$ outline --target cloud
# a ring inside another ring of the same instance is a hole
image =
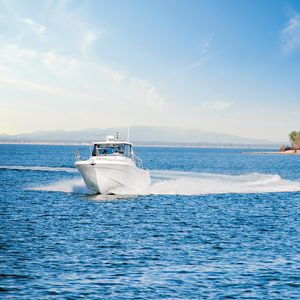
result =
[[[113,83],[118,84],[123,80],[124,80],[125,76],[125,73],[122,71],[118,70],[114,72],[113,75],[112,79]]]
[[[161,112],[163,111],[164,98],[157,92],[155,87],[154,87],[145,80],[140,78],[132,77],[130,79],[130,83],[133,88],[135,95],[138,100],[139,97],[140,101],[144,101],[147,107],[156,111]]]
[[[158,92],[156,87],[145,79],[135,76],[134,76],[123,70],[117,69],[117,70],[99,63],[95,63],[89,67],[90,72],[96,71],[96,75],[99,81],[102,81],[105,85],[106,88],[110,89],[111,93],[115,95],[122,104],[123,106],[126,101],[126,107],[130,105],[141,110],[147,111],[149,109],[158,113],[160,113],[164,110],[165,101],[164,97]]]
[[[294,12],[292,16],[289,19],[286,25],[282,30],[280,34],[281,48],[282,53],[287,56],[292,54],[297,51],[300,47],[300,14]]]
[[[207,54],[203,55],[201,57],[190,64],[185,68],[185,71],[188,71],[199,68],[206,65],[210,62],[213,57],[213,55]]]
[[[199,54],[197,59],[188,65],[186,66],[185,71],[189,71],[203,66],[209,63],[210,61],[214,56],[211,52],[211,45],[214,39],[214,34],[210,34],[210,36],[206,39],[201,42],[199,49]]]
[[[59,54],[54,51],[43,52],[34,49],[30,49],[20,46],[17,44],[8,44],[0,48],[0,56],[1,54],[0,63],[0,71],[4,68],[14,70],[26,71],[26,68],[30,65],[35,67],[35,68],[39,67],[44,66],[46,70],[54,74],[58,77],[68,78],[72,78],[77,77],[79,70],[80,64],[78,60],[70,56],[64,56]]]
[[[86,31],[83,33],[83,37],[81,46],[81,50],[83,54],[87,54],[86,53],[90,47],[91,48],[94,43],[98,40],[101,35],[103,35],[103,33],[98,33],[91,31]]]
[[[100,99],[92,95],[91,95],[74,90],[69,89],[47,84],[41,84],[34,81],[16,77],[17,76],[10,76],[4,75],[6,76],[0,74],[0,82],[4,83],[18,89],[27,90],[36,94],[43,95],[44,97],[49,95],[62,96],[65,101],[76,98],[77,99],[86,100],[84,101],[91,100],[96,101]]]
[[[233,103],[228,101],[215,101],[217,102],[212,102],[210,105],[211,109],[217,111],[223,111],[227,109],[233,105]]]
[[[300,115],[300,110],[296,110],[289,113],[294,116],[296,115]]]
[[[65,56],[59,55],[53,51],[50,51],[46,53],[41,55],[42,57],[43,64],[44,64],[46,68],[56,75],[60,77],[66,77],[73,78],[78,76],[79,69],[80,65],[79,61],[71,57],[67,57]]]
[[[7,44],[1,43],[3,44],[2,48],[0,45],[0,62],[2,62],[2,66],[9,64],[16,64],[23,65],[33,60],[37,57],[37,51],[33,49],[29,49],[20,47],[16,44]]]
[[[0,82],[6,85],[22,90],[45,96],[57,95],[64,98],[64,101],[68,101],[72,98],[98,103],[110,102],[118,107],[127,107],[129,104],[138,109],[140,113],[150,110],[160,113],[163,109],[164,100],[155,87],[146,80],[138,77],[134,77],[123,70],[115,69],[102,63],[91,60],[85,57],[75,57],[59,54],[53,50],[47,52],[29,49],[15,44],[10,44],[0,49]],[[29,67],[34,72],[28,71]],[[42,77],[38,76],[43,73]]]
[[[56,109],[68,107],[72,111],[77,109],[86,111],[85,117],[76,118],[71,114],[64,122],[63,127],[68,128],[74,127],[99,126],[134,123],[138,124],[161,123],[165,122],[167,116],[163,113],[165,109],[165,100],[153,83],[137,74],[133,74],[116,66],[106,62],[94,52],[90,51],[106,32],[101,29],[93,27],[90,23],[85,21],[84,13],[70,10],[66,11],[62,8],[54,6],[47,13],[42,11],[37,17],[23,18],[19,16],[31,16],[28,11],[17,10],[10,17],[11,27],[16,34],[6,34],[0,36],[0,83],[1,91],[0,103],[17,103],[25,115],[28,111],[36,112],[30,125],[20,122],[15,126],[30,128],[35,122],[40,127],[38,113],[39,107],[43,110]],[[16,115],[11,111],[7,126],[13,127]],[[59,125],[49,116],[45,116],[45,120],[54,128]],[[36,22],[40,17],[43,21],[43,25]],[[4,113],[0,111],[0,119]],[[28,105],[33,105],[30,110]],[[101,119],[98,117],[100,111]]]
[[[199,108],[202,110],[212,111],[217,112],[221,112],[226,110],[233,105],[233,103],[229,101],[213,101],[209,102],[205,102],[200,105]]]
[[[200,48],[200,53],[203,55],[207,54],[209,50],[214,39],[214,34],[210,34],[210,36],[205,40],[201,43]]]
[[[37,35],[42,36],[46,31],[46,27],[40,24],[39,24],[31,19],[27,18],[19,18],[20,20],[21,21],[29,26],[32,31],[34,31]]]
[[[0,64],[0,72],[7,72],[8,70],[8,68]]]

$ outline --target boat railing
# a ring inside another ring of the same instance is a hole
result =
[[[74,152],[75,161],[79,161],[81,160],[88,159],[88,157],[92,156],[92,149],[93,148],[89,147],[89,151],[86,151],[86,149],[82,149],[78,148],[75,149]],[[82,150],[84,151],[81,151]]]
[[[103,158],[111,160],[111,159],[118,160],[121,158],[125,159],[125,156],[118,154],[115,154],[111,155],[104,156],[102,155],[96,157],[101,157],[102,160]],[[141,159],[137,156],[136,155],[132,155],[132,159],[135,163],[138,168],[144,169],[143,163],[142,159]],[[75,161],[79,161],[82,160],[81,155],[80,149],[75,149],[74,151]]]
[[[95,156],[96,160],[97,158],[111,160],[117,160],[117,161],[130,159],[129,157],[125,156],[122,154],[116,154],[117,153],[113,154],[103,155]],[[132,155],[131,158],[131,160],[133,160],[135,164],[138,168],[144,169],[143,162],[138,156],[134,155]]]
[[[144,169],[143,163],[142,158],[141,160],[138,156],[134,155],[133,154],[133,159],[135,163],[138,168]]]
[[[75,149],[74,152],[75,160],[77,161],[81,160],[81,156],[80,149]]]

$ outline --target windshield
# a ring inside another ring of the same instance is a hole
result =
[[[130,158],[131,156],[131,145],[127,144],[95,144],[92,152],[92,156],[97,156],[116,155],[122,155]]]

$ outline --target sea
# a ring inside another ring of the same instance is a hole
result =
[[[91,194],[86,188],[74,166],[74,151],[77,146],[2,144],[0,148],[0,299],[300,299],[300,156],[288,155],[263,154],[274,149],[185,148],[175,147],[135,147],[135,153],[143,159],[145,167],[151,171],[152,185],[140,195],[113,195],[107,196]],[[88,147],[80,146],[83,155],[88,156]]]

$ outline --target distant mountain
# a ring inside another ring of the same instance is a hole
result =
[[[132,126],[130,129],[130,140],[136,144],[151,144],[160,145],[164,144],[173,145],[184,144],[195,145],[220,144],[224,145],[233,144],[253,145],[254,144],[264,145],[271,144],[278,144],[267,140],[246,138],[227,134],[212,132],[208,132],[196,129],[183,129],[175,127],[138,126]],[[46,131],[38,131],[30,133],[11,135],[4,134],[0,136],[0,142],[41,142],[64,143],[83,143],[102,140],[108,135],[119,133],[119,139],[127,139],[127,128],[123,127],[122,128],[90,129],[68,131],[64,130]]]

